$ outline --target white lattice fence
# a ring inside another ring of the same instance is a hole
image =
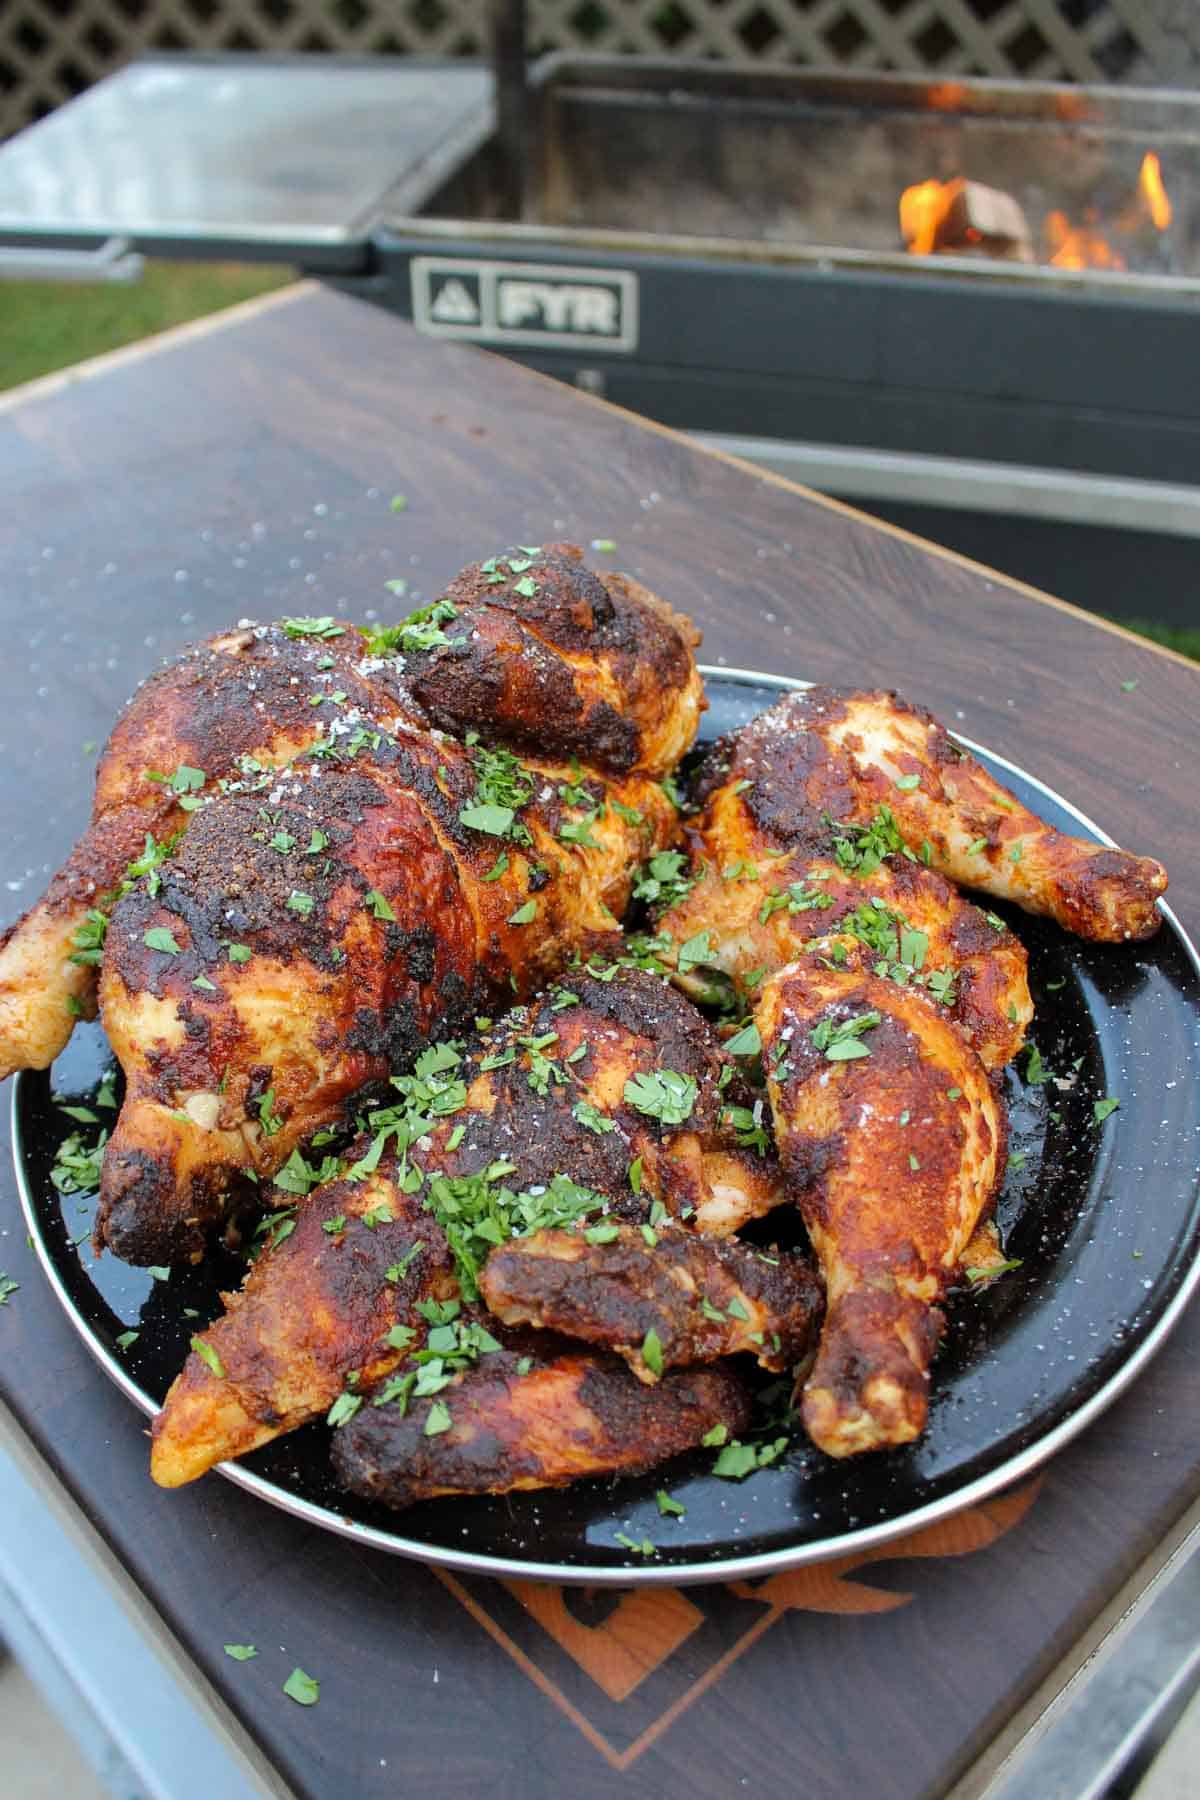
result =
[[[537,50],[564,48],[761,60],[1090,82],[1135,79],[1190,84],[1200,81],[1200,8],[1191,0],[529,0],[531,46]],[[480,55],[486,40],[483,0],[0,0],[0,137],[8,135],[147,49],[344,51],[368,54]]]

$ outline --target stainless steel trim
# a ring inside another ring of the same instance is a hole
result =
[[[142,279],[144,256],[132,251],[128,237],[112,236],[93,250],[9,247],[0,245],[0,280],[57,281],[67,283],[131,283]]]
[[[1200,539],[1200,487],[1102,475],[1079,474],[1059,469],[935,456],[692,430],[686,434],[703,447],[733,455],[815,489],[844,498],[903,502]]]
[[[1072,1415],[1000,1467],[942,1499],[879,1524],[818,1543],[742,1557],[656,1568],[547,1563],[492,1556],[426,1544],[361,1524],[288,1494],[235,1463],[221,1463],[216,1471],[241,1488],[301,1520],[370,1547],[437,1566],[491,1577],[606,1586],[683,1585],[748,1578],[868,1551],[991,1497],[1028,1475],[1080,1433],[1127,1388],[1163,1344],[1200,1284],[1200,1254],[1157,1324],[1113,1377]],[[159,1410],[89,1330],[72,1305],[42,1236],[26,1179],[18,1102],[24,1071],[14,1079],[11,1116],[14,1162],[22,1209],[36,1255],[74,1330],[110,1379],[144,1413],[151,1417]],[[1080,809],[1017,764],[956,733],[955,740],[996,767],[1015,775],[1069,813],[1096,840],[1112,848],[1116,842]],[[787,692],[811,687],[808,681],[735,668],[700,664],[701,673],[730,683]],[[1172,911],[1160,901],[1159,907],[1199,976],[1200,955]]]

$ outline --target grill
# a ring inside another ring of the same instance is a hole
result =
[[[0,232],[24,255],[120,235],[135,249],[222,256],[280,255],[409,317],[432,334],[483,343],[663,421],[705,435],[1102,610],[1189,622],[1191,542],[1200,535],[1200,398],[1190,374],[1200,349],[1200,97],[1184,92],[845,73],[563,54],[536,64],[526,88],[518,34],[500,70],[498,126],[484,71],[451,65],[312,62],[309,58],[160,58],[132,66],[0,149]],[[955,182],[934,235],[943,254],[909,255],[898,221],[902,193]],[[1074,232],[1098,268],[1055,264]],[[1146,190],[1148,157],[1160,191]]]

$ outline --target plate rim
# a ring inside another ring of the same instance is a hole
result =
[[[760,1577],[869,1551],[934,1524],[998,1494],[1035,1471],[1082,1432],[1138,1378],[1172,1332],[1200,1284],[1200,1236],[1198,1232],[1187,1271],[1159,1319],[1107,1381],[1059,1423],[996,1467],[951,1493],[883,1521],[827,1539],[745,1555],[678,1564],[644,1565],[540,1562],[424,1543],[350,1518],[290,1493],[233,1460],[211,1470],[261,1501],[309,1525],[388,1554],[461,1573],[572,1586],[636,1587],[694,1585]],[[75,1333],[112,1383],[148,1418],[161,1410],[94,1334],[72,1301],[41,1230],[37,1209],[27,1178],[20,1103],[26,1084],[43,1071],[20,1070],[14,1077],[10,1106],[13,1160],[20,1205],[38,1262]],[[1098,842],[1113,848],[1116,841],[1070,800],[1016,763],[961,733],[950,732],[956,743],[1012,774],[1063,809]],[[729,684],[785,692],[804,691],[817,684],[804,679],[721,665],[698,664],[700,674]],[[1200,953],[1172,909],[1160,899],[1155,903],[1199,978]]]

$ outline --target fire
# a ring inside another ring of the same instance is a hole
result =
[[[934,179],[904,189],[899,202],[900,229],[910,255],[924,256],[933,255],[937,241],[939,227],[945,221],[956,197],[965,187],[964,181],[960,178],[945,183]]]
[[[946,181],[931,179],[905,188],[899,202],[900,229],[909,254],[926,257],[941,253],[986,255],[1007,260],[1033,261],[1034,255],[1029,228],[1020,206],[1012,196],[961,177]],[[1143,157],[1136,187],[1122,211],[1110,220],[1109,235],[1102,231],[1096,210],[1088,208],[1078,224],[1062,210],[1051,210],[1044,222],[1044,260],[1056,268],[1125,271],[1128,267],[1127,254],[1144,255],[1149,228],[1165,233],[1172,221],[1172,205],[1165,187],[1159,157],[1150,151]]]
[[[1139,177],[1139,195],[1150,216],[1155,227],[1160,231],[1165,231],[1172,223],[1172,206],[1163,183],[1159,158],[1154,152],[1146,153],[1143,160]]]
[[[1054,210],[1048,215],[1045,222],[1045,237],[1051,253],[1048,258],[1051,265],[1062,268],[1125,270],[1127,265],[1123,256],[1097,231],[1088,224],[1073,227],[1063,211]]]

